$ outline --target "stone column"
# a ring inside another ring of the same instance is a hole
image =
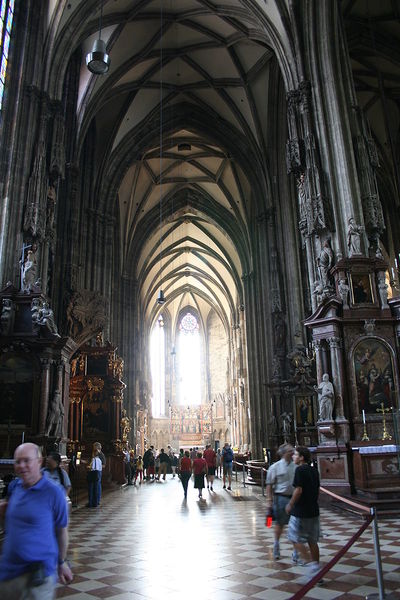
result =
[[[344,414],[343,397],[344,393],[343,382],[345,381],[345,377],[342,350],[342,339],[336,335],[328,339],[330,347],[332,371],[332,376],[335,392],[336,420],[336,430],[338,442],[344,444],[350,440],[349,424]]]
[[[40,402],[39,421],[38,432],[41,436],[45,434],[46,420],[48,411],[49,397],[50,373],[50,369],[51,361],[46,358],[40,358],[42,370],[41,375],[41,387]]]

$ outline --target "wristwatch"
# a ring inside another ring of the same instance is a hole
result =
[[[62,566],[66,561],[67,563],[66,559],[61,559],[63,560],[58,560],[58,566]]]

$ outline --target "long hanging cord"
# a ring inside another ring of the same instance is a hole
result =
[[[160,11],[160,162],[159,171],[160,201],[159,206],[160,212],[159,216],[160,220],[159,227],[160,234],[159,247],[160,248],[159,255],[159,269],[160,291],[162,287],[161,283],[162,279],[162,163],[163,141],[163,91],[162,87],[163,81],[163,13],[162,4],[161,2]]]

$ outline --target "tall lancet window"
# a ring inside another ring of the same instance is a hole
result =
[[[181,319],[179,325],[178,350],[179,386],[179,403],[182,405],[197,405],[201,404],[201,346],[199,322],[193,312],[187,311]]]
[[[165,416],[165,342],[164,321],[162,315],[160,315],[152,331],[150,343],[150,351],[152,382],[152,416],[156,417]]]
[[[0,19],[0,51],[1,55],[0,78],[0,111],[2,107],[5,85],[7,67],[11,32],[14,13],[14,0],[1,0]]]

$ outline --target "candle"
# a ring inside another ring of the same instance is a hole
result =
[[[363,423],[365,426],[366,422],[365,415],[365,411],[363,408],[362,413]]]

